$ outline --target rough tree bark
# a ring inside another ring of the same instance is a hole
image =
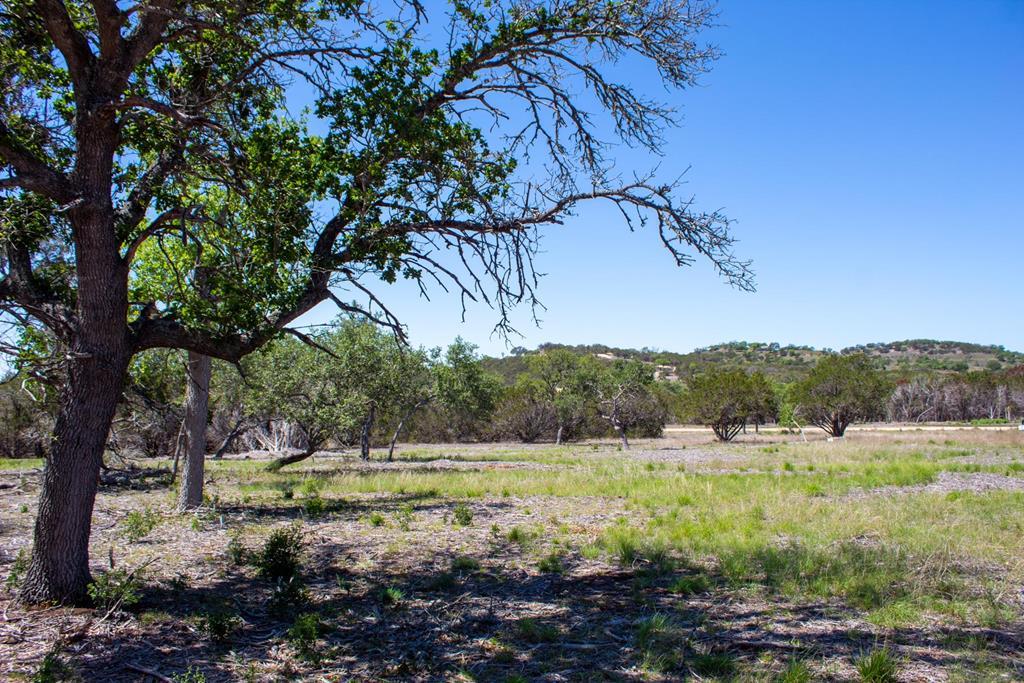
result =
[[[19,596],[27,603],[86,603],[87,587],[91,580],[88,550],[92,513],[104,450],[113,417],[124,387],[133,350],[127,323],[127,278],[118,254],[113,231],[108,228],[112,210],[102,197],[94,203],[85,202],[71,214],[81,228],[76,237],[78,290],[77,325],[68,347],[67,382],[63,390],[52,443],[43,475],[34,532],[32,557]]]
[[[185,414],[183,421],[185,459],[177,504],[177,511],[184,512],[200,507],[203,499],[203,493],[209,390],[211,375],[211,358],[189,350],[186,377]]]

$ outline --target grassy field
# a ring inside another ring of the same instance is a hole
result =
[[[4,597],[0,676],[29,680],[40,671],[79,680],[450,680],[455,681],[686,680],[1024,681],[1024,434],[1009,430],[950,431],[860,431],[836,443],[781,434],[747,435],[728,447],[712,444],[706,432],[674,433],[621,452],[614,444],[407,446],[393,463],[361,463],[346,454],[328,454],[272,474],[259,457],[209,463],[208,507],[194,516],[171,516],[172,493],[158,471],[168,463],[145,462],[147,470],[102,487],[94,520],[93,554],[99,609],[26,612]],[[5,461],[1,537],[9,587],[14,586],[30,536],[38,461]]]

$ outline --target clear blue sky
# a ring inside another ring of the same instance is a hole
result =
[[[727,340],[773,341],[837,348],[860,343],[911,338],[933,338],[992,343],[1024,351],[1024,0],[853,2],[721,0],[719,28],[707,36],[726,53],[698,89],[668,96],[684,109],[683,127],[668,132],[664,159],[634,153],[619,155],[621,172],[658,166],[668,179],[690,166],[689,187],[701,208],[722,208],[734,221],[740,255],[754,259],[759,291],[752,294],[732,290],[704,264],[676,269],[652,232],[630,234],[611,211],[589,210],[545,234],[538,270],[547,273],[540,286],[542,326],[534,326],[526,309],[514,318],[524,337],[512,343],[529,347],[545,341],[686,350]],[[505,342],[490,333],[498,315],[483,304],[470,307],[462,324],[458,300],[439,293],[428,303],[417,297],[415,287],[401,284],[382,290],[382,296],[407,324],[414,344],[443,345],[459,334],[493,355],[508,351]],[[645,76],[634,85],[657,90],[656,80]]]

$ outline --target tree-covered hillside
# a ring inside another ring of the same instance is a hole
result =
[[[804,377],[818,360],[833,350],[803,346],[757,342],[733,341],[681,353],[650,348],[626,349],[597,344],[580,345],[542,344],[534,351],[516,347],[509,356],[485,359],[486,367],[511,382],[525,370],[527,356],[551,349],[566,349],[576,353],[611,360],[616,358],[635,359],[658,366],[658,376],[668,379],[682,379],[711,367],[729,369],[740,368],[749,371],[760,371],[774,379],[788,382]],[[841,349],[840,354],[864,353],[876,361],[879,368],[903,375],[964,372],[978,370],[1000,370],[1024,363],[1024,353],[1008,350],[1001,346],[976,344],[964,342],[917,339],[884,343],[872,343]]]

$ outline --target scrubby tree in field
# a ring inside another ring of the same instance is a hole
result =
[[[685,413],[688,418],[711,427],[717,438],[722,441],[731,441],[751,420],[762,420],[776,411],[775,396],[769,383],[761,372],[750,373],[737,369],[712,368],[691,378],[688,382],[685,404]]]
[[[499,379],[484,369],[476,346],[459,337],[443,351],[439,348],[426,353],[418,352],[417,359],[410,359],[410,363],[421,362],[424,366],[407,365],[402,376],[398,401],[402,407],[400,419],[393,435],[388,455],[389,462],[393,457],[395,444],[406,425],[418,411],[429,406],[436,412],[436,418],[444,423],[442,431],[445,438],[459,440],[478,434],[480,424],[488,419],[494,410],[501,390]]]
[[[496,434],[501,438],[512,437],[524,443],[533,443],[556,429],[557,417],[554,405],[548,396],[543,385],[533,377],[524,375],[520,377],[516,384],[506,390],[503,398],[496,408],[495,426]]]
[[[564,349],[551,349],[539,354],[528,357],[529,373],[539,381],[548,401],[553,405],[556,422],[556,443],[560,444],[566,439],[572,439],[581,425],[586,421],[589,414],[595,410],[601,369],[592,357],[580,355]]]
[[[842,437],[850,424],[855,421],[872,419],[884,414],[884,405],[890,394],[891,387],[883,373],[876,369],[869,358],[863,354],[829,355],[819,360],[806,378],[796,383],[791,390],[799,414],[834,437]]]
[[[664,424],[666,412],[652,391],[654,383],[653,373],[648,366],[639,361],[615,361],[610,367],[604,369],[598,380],[598,407],[600,416],[610,425],[619,438],[623,449],[629,449],[628,434],[637,427],[658,424],[658,433]]]
[[[455,0],[448,10],[411,1],[387,13],[360,0],[300,2],[156,0],[135,4],[103,0],[10,0],[0,16],[0,272],[0,308],[9,321],[32,320],[51,329],[62,345],[65,380],[41,488],[32,555],[20,595],[27,602],[74,602],[86,599],[90,522],[103,450],[132,357],[146,348],[178,348],[234,362],[263,345],[325,299],[397,327],[380,298],[385,284],[401,278],[440,282],[470,299],[487,300],[505,323],[510,306],[535,299],[532,261],[540,228],[560,223],[583,202],[609,202],[633,228],[648,223],[681,266],[701,254],[738,287],[752,285],[747,263],[733,257],[727,221],[718,213],[700,213],[672,184],[614,169],[606,135],[656,151],[674,110],[613,79],[614,63],[649,64],[669,88],[686,88],[710,67],[717,51],[696,41],[714,13],[700,0]],[[167,254],[168,268],[182,260],[202,267],[178,272],[168,300],[140,300],[131,289],[139,253],[152,244]]]
[[[306,459],[330,441],[347,441],[354,432],[359,433],[360,455],[364,460],[369,458],[369,437],[378,416],[387,417],[395,411],[410,354],[403,350],[393,336],[385,333],[371,323],[348,319],[333,327],[300,340],[289,338],[274,343],[265,351],[249,357],[245,363],[251,388],[245,405],[264,421],[282,421],[297,426],[305,447],[297,453],[285,455],[271,463],[270,468],[275,469]]]

